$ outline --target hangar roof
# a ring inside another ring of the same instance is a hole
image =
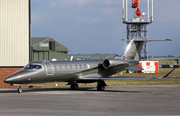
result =
[[[54,42],[54,44],[53,44],[55,48],[53,48],[57,51],[59,51],[62,52],[60,51],[68,52],[67,47],[66,47],[54,39],[50,37],[32,37],[31,39],[33,50],[40,51],[49,51],[50,42]]]
[[[33,37],[31,38],[32,46],[34,46],[36,44],[41,42],[51,37]]]

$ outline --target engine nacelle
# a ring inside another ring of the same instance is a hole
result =
[[[111,67],[120,65],[127,64],[128,66],[128,62],[118,59],[107,59],[103,61],[103,66],[106,70],[107,69]]]

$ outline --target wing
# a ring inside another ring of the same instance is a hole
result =
[[[135,70],[145,70],[143,68],[138,65],[134,65],[136,66],[132,66],[124,69]]]
[[[124,77],[118,78],[106,77],[92,78],[87,78],[85,77],[81,79],[83,80],[110,80],[123,79],[160,79],[165,78],[175,70],[175,68],[173,69],[165,75],[161,77]]]

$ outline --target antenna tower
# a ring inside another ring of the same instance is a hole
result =
[[[134,12],[133,17],[135,18],[128,18],[128,0],[123,0],[122,7],[122,23],[127,24],[127,44],[135,37],[149,38],[148,37],[148,24],[151,24],[153,21],[153,0],[149,0],[147,0],[147,13],[144,13],[144,12],[141,14],[140,8],[138,8],[140,4],[140,0],[132,0],[131,8],[133,8]],[[144,55],[143,59],[148,59],[148,55],[147,42],[145,42],[143,46],[142,53],[143,55],[144,53]],[[150,1],[151,1],[151,17],[149,17],[149,11]],[[140,55],[139,60],[142,60],[142,59]]]

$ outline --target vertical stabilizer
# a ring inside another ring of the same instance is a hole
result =
[[[134,60],[139,60],[141,57],[141,53],[144,42],[147,41],[147,38],[134,37],[129,43],[127,47],[126,46],[126,50],[123,56],[123,60],[129,60],[127,61]]]

